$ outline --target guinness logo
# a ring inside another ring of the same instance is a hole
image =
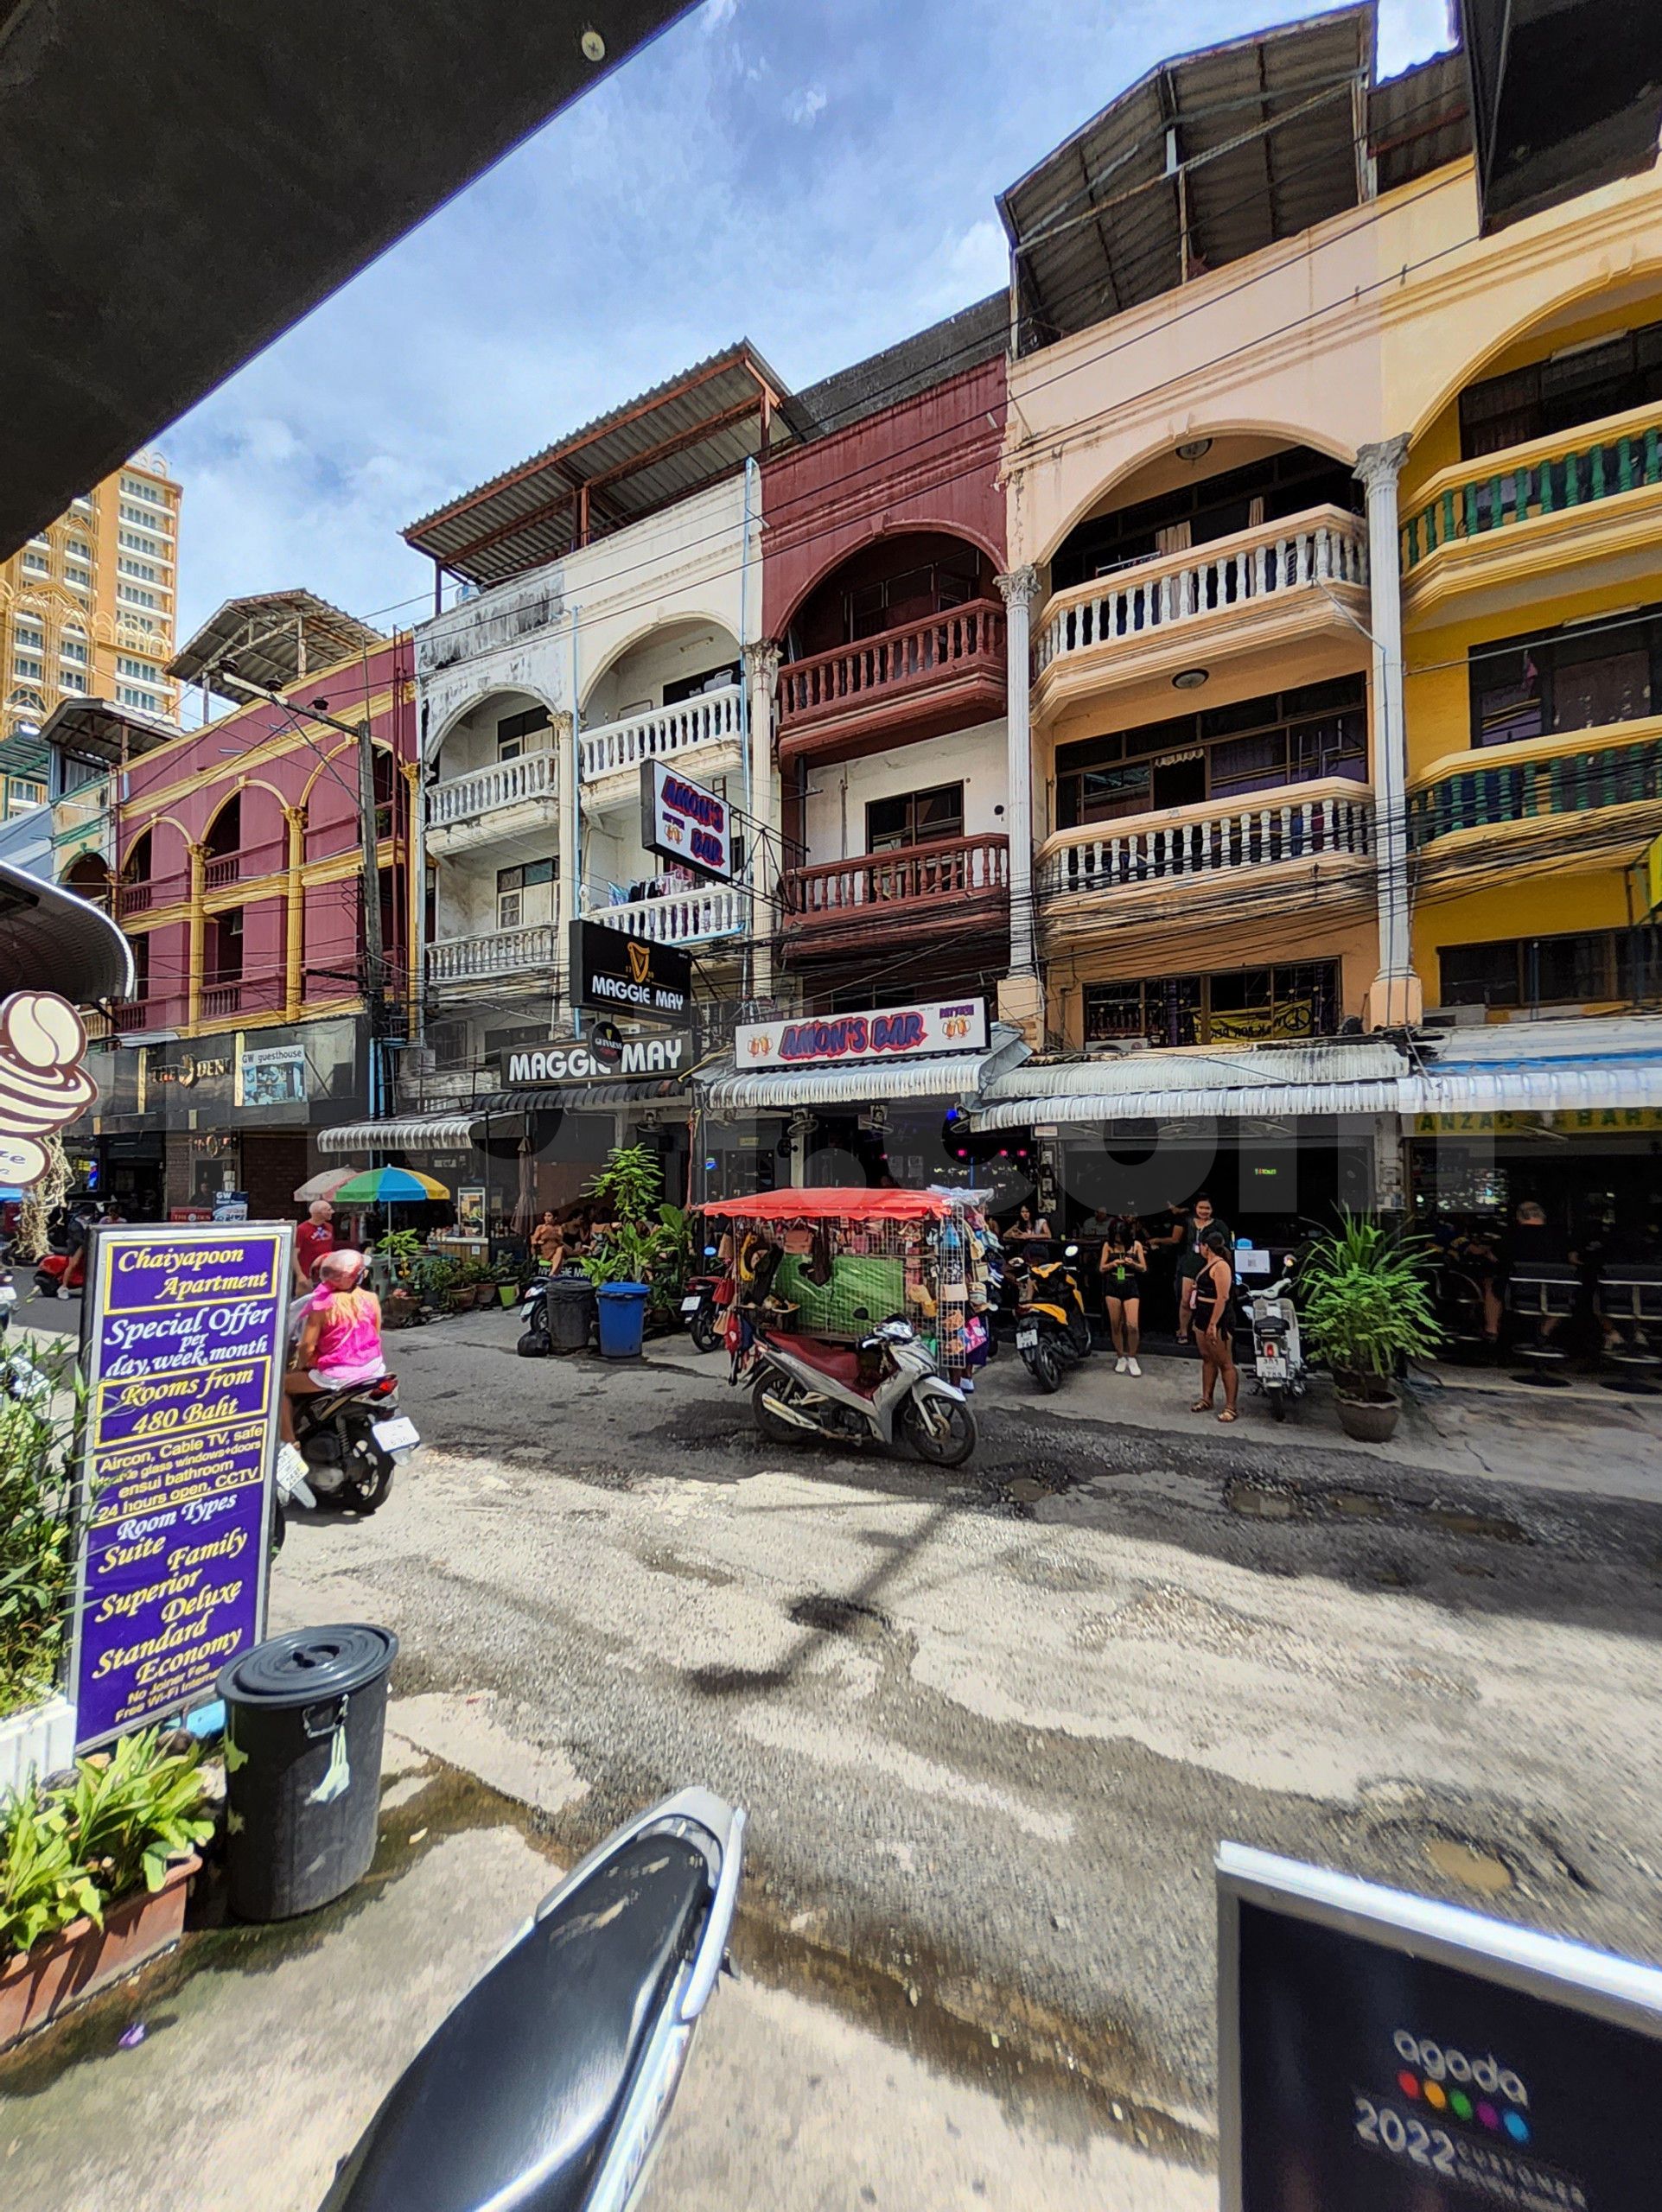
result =
[[[651,948],[649,944],[631,938],[628,946],[628,958],[631,977],[636,984],[645,984],[648,979],[651,967]]]

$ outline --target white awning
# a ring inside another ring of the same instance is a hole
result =
[[[468,1149],[483,1122],[482,1117],[472,1109],[400,1119],[384,1119],[326,1128],[318,1134],[318,1149],[324,1154],[346,1154],[373,1150],[446,1152]]]
[[[1028,1050],[1018,1030],[995,1022],[987,1052],[939,1054],[916,1058],[738,1072],[730,1056],[694,1077],[695,1088],[706,1110],[720,1117],[808,1107],[865,1103],[917,1098],[971,1100],[996,1077],[1026,1058]]]
[[[1434,1057],[1417,1076],[1404,1112],[1449,1114],[1662,1107],[1662,1016],[1624,1015],[1477,1025],[1449,1032],[1438,1042]]]

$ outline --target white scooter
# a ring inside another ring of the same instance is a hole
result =
[[[1269,1400],[1273,1419],[1284,1421],[1289,1404],[1304,1395],[1308,1380],[1296,1312],[1290,1294],[1291,1276],[1284,1276],[1264,1290],[1251,1289],[1248,1297],[1257,1389]]]
[[[748,1362],[755,1427],[772,1443],[791,1442],[807,1433],[841,1444],[873,1439],[891,1449],[899,1433],[926,1459],[939,1467],[957,1467],[969,1459],[977,1442],[977,1424],[964,1392],[941,1377],[930,1351],[903,1317],[883,1321],[856,1347],[758,1328]],[[732,1379],[742,1380],[742,1364]]]

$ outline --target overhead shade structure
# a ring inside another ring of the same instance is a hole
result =
[[[356,1175],[342,1185],[335,1196],[342,1205],[373,1205],[446,1200],[451,1194],[448,1185],[417,1172],[395,1166],[383,1166]]]
[[[1078,1125],[1198,1118],[1236,1119],[1382,1113],[1399,1111],[1401,1084],[1414,1065],[1406,1054],[1388,1039],[1373,1038],[1295,1045],[1170,1051],[1136,1050],[1073,1062],[1024,1066],[989,1084],[973,1118],[975,1128],[986,1130],[1028,1128],[1039,1122]]]
[[[337,1125],[318,1132],[318,1150],[328,1155],[373,1150],[451,1152],[468,1149],[483,1122],[478,1109],[472,1108],[463,1111]]]
[[[142,6],[129,0],[12,0],[0,13],[0,291],[6,338],[0,350],[0,560],[7,556],[206,393],[685,9],[685,0],[288,0],[277,6]]]
[[[1650,168],[1656,158],[1662,119],[1662,10],[1654,0],[1460,0],[1459,12],[1471,84],[1481,226],[1491,232],[1599,186]]]
[[[246,690],[227,680],[233,675],[270,690],[282,690],[309,674],[372,651],[386,641],[384,634],[304,588],[290,588],[233,598],[224,602],[175,654],[166,672],[184,683],[201,683],[236,704],[246,702]]]
[[[14,989],[52,990],[80,1007],[131,996],[135,981],[131,950],[121,930],[102,910],[73,893],[7,862],[0,861],[0,996]]]
[[[1662,1016],[1635,1015],[1488,1025],[1452,1031],[1438,1042],[1434,1056],[1405,1089],[1404,1111],[1423,1114],[1573,1112],[1662,1108]]]
[[[1028,1048],[1017,1029],[995,1022],[986,1052],[939,1054],[909,1059],[881,1059],[752,1071],[737,1070],[731,1055],[694,1075],[694,1081],[702,1105],[716,1116],[921,1098],[972,1098],[990,1081],[1026,1058]]]
[[[690,1095],[685,1077],[602,1081],[540,1089],[527,1089],[493,1094],[475,1103],[473,1113],[497,1117],[531,1112],[576,1112],[639,1105],[646,1108],[668,1102],[687,1103]]]

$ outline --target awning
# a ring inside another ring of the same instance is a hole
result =
[[[1629,1015],[1475,1026],[1450,1032],[1438,1043],[1433,1060],[1417,1076],[1402,1110],[1415,1113],[1527,1112],[1604,1108],[1662,1107],[1662,1016]]]
[[[1397,1046],[1383,1038],[1307,1044],[1162,1051],[1135,1049],[1082,1061],[1025,1065],[990,1083],[973,1120],[979,1129],[1026,1128],[1038,1123],[1092,1124],[1189,1117],[1246,1119],[1383,1113],[1399,1111],[1398,1091],[1412,1065]]]
[[[1017,1029],[995,1022],[987,1052],[939,1054],[914,1058],[739,1072],[730,1054],[693,1078],[704,1106],[719,1117],[782,1110],[802,1107],[874,1103],[916,1098],[969,1099],[982,1091],[991,1081],[1027,1058],[1028,1048]]]
[[[0,861],[0,988],[53,991],[82,1007],[131,995],[134,972],[131,950],[122,931],[103,911],[73,893],[10,863]]]
[[[474,1116],[516,1114],[529,1111],[576,1112],[633,1106],[653,1107],[669,1101],[689,1103],[687,1083],[684,1077],[576,1083],[551,1088],[519,1090],[494,1094],[474,1104]]]
[[[480,1109],[398,1119],[384,1119],[326,1128],[318,1134],[319,1150],[325,1154],[342,1154],[372,1150],[445,1152],[467,1149],[481,1125]]]

